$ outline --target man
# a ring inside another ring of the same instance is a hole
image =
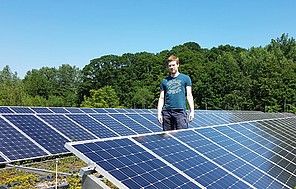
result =
[[[181,73],[178,71],[179,65],[179,61],[178,57],[174,56],[170,56],[168,59],[168,68],[170,72],[170,76],[169,76],[162,80],[161,85],[161,91],[158,103],[158,122],[163,125],[163,131],[183,129],[189,128],[188,127],[186,108],[186,99],[185,95],[186,93],[188,103],[190,108],[189,121],[191,122],[194,118],[194,105],[192,91],[192,85],[190,77],[186,75]]]

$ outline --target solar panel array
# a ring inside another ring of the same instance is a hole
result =
[[[271,119],[258,121],[248,121],[208,127],[202,127],[163,133],[134,136],[119,137],[111,139],[99,139],[85,142],[67,143],[66,147],[88,164],[93,166],[109,180],[120,188],[233,188],[294,188],[296,185],[296,152],[295,133],[296,117],[292,117]]]
[[[189,124],[189,129],[176,132],[169,132],[163,133],[161,125],[157,121],[157,111],[144,109],[108,109],[86,108],[20,107],[0,107],[0,138],[0,163],[4,163],[55,155],[72,152],[89,164],[94,165],[98,171],[115,184],[121,188],[134,188],[138,187],[151,188],[199,188],[222,188],[229,187],[246,188],[277,187],[288,188],[296,186],[296,179],[295,175],[296,161],[295,126],[296,118],[294,114],[284,113],[269,114],[261,112],[237,111],[211,111],[195,110],[195,120]]]

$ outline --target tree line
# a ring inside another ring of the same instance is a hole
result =
[[[167,67],[167,59],[171,54],[180,58],[180,72],[190,76],[193,84],[192,89],[196,109],[206,109],[245,110],[271,112],[295,111],[296,101],[296,44],[295,39],[283,33],[281,37],[271,40],[270,44],[263,47],[252,47],[248,49],[226,45],[221,45],[210,49],[202,48],[196,42],[189,42],[174,47],[170,50],[165,50],[155,54],[146,52],[133,53],[127,53],[120,56],[114,55],[108,55],[93,59],[81,70],[73,66],[64,64],[57,68],[45,67],[28,71],[24,79],[20,79],[10,70],[9,66],[5,66],[0,73],[0,105],[19,106],[49,106],[72,107],[112,107],[135,108],[156,108],[160,90],[160,83],[162,79],[169,75]]]

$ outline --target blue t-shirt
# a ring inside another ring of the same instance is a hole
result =
[[[161,88],[161,90],[165,92],[165,103],[163,109],[163,110],[178,109],[186,109],[186,87],[192,85],[190,77],[184,74],[180,73],[177,77],[173,78],[174,77],[169,76],[162,80],[160,88]]]

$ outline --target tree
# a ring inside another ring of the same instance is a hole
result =
[[[119,100],[115,91],[111,86],[106,86],[98,90],[90,90],[90,97],[84,97],[84,101],[82,102],[81,107],[96,108],[115,108],[119,106]]]
[[[136,92],[133,98],[132,99],[133,105],[134,103],[134,108],[140,108],[145,109],[149,107],[152,104],[154,96],[152,92],[146,88],[141,88],[137,87],[136,90]]]

